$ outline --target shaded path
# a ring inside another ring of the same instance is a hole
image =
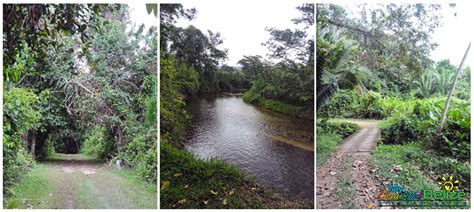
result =
[[[156,184],[147,183],[135,176],[133,170],[112,168],[100,161],[92,160],[82,155],[72,155],[54,154],[52,158],[37,165],[25,179],[15,188],[16,192],[15,196],[7,199],[6,207],[21,208],[45,208],[56,209],[89,208],[99,209],[104,208],[157,208]]]
[[[375,196],[377,192],[376,182],[371,173],[375,171],[374,168],[369,166],[367,161],[371,154],[372,149],[375,147],[380,136],[380,130],[375,121],[369,120],[346,120],[348,121],[360,125],[362,129],[343,140],[341,145],[337,152],[328,160],[328,162],[317,170],[317,208],[371,208],[375,206]],[[341,185],[341,183],[346,183],[346,185]],[[343,188],[347,190],[340,190]]]

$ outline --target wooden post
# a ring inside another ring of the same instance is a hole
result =
[[[463,58],[458,68],[454,79],[449,92],[448,95],[443,112],[439,127],[437,130],[438,133],[442,131],[444,127],[447,113],[451,99],[452,95],[454,94],[456,82],[459,77],[462,67],[467,56],[471,46],[471,42],[470,42],[467,48]]]

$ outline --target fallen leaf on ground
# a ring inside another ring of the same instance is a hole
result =
[[[164,190],[168,189],[170,186],[170,181],[166,180],[168,181],[163,181],[162,184],[161,189]]]
[[[185,189],[189,187],[188,183],[187,185],[184,186]]]
[[[216,194],[220,193],[212,190],[210,192],[214,195],[218,195]]]
[[[330,171],[330,175],[333,176],[337,174],[335,171]]]
[[[187,199],[182,199],[180,200],[171,206],[174,207],[185,204],[187,201]]]
[[[352,165],[354,169],[355,169],[359,168],[360,164],[361,166],[363,162],[359,160],[358,160],[354,161],[354,163]]]
[[[223,205],[227,205],[228,201],[229,200],[225,199],[223,201]]]
[[[229,190],[229,194],[231,197],[234,193],[234,191],[232,189],[230,192]]]
[[[373,201],[372,203],[371,201],[367,206],[368,209],[371,209],[374,205]]]
[[[209,201],[208,200],[204,200],[203,203],[205,205],[207,205]]]
[[[396,165],[392,167],[391,172],[398,172],[403,170],[401,166],[402,165]]]
[[[177,177],[182,176],[182,173],[176,173],[175,172],[174,177]]]

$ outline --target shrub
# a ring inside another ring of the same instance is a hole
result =
[[[139,176],[148,181],[152,182],[156,182],[157,176],[157,146],[156,129],[152,128],[146,132],[142,129],[137,133],[131,142],[129,142],[125,150],[119,153],[118,158],[122,158],[128,165],[134,167],[137,171]]]
[[[342,118],[354,118],[358,117],[361,103],[360,99],[355,91],[349,90],[338,90],[331,98],[331,100],[327,102],[327,104],[322,107],[320,111],[318,111],[318,117]]]
[[[245,102],[252,103],[258,103],[260,96],[260,92],[264,89],[265,85],[264,81],[256,80],[254,81],[252,81],[252,85],[249,91],[245,92],[243,96],[242,97]]]
[[[384,107],[388,105],[383,104],[384,100],[380,94],[375,92],[369,91],[363,94],[358,94],[352,90],[345,90],[341,89],[336,92],[328,103],[322,107],[320,111],[318,112],[318,116],[322,117],[341,118],[363,118],[378,119],[382,119],[386,117],[391,113]]]
[[[106,128],[101,126],[97,126],[90,131],[81,147],[81,153],[91,156],[97,159],[102,159],[107,157],[108,155],[107,154],[111,152],[113,148],[113,143],[110,141]]]
[[[432,99],[417,99],[406,101],[405,107],[394,107],[393,115],[382,125],[382,141],[387,144],[400,144],[415,141],[422,141],[428,144],[434,149],[445,155],[451,156],[458,159],[467,160],[470,158],[470,107],[468,102],[457,99],[453,99],[447,117],[445,129],[440,133],[436,132],[440,122],[441,113],[444,108],[444,104],[445,100],[441,98],[434,98]]]
[[[354,133],[358,131],[360,128],[357,124],[346,122],[341,122],[337,121],[337,122],[333,121],[329,121],[326,119],[321,119],[317,124],[318,135],[319,133],[330,134],[334,134],[339,135],[343,138],[345,138]]]
[[[3,181],[4,189],[8,189],[8,186],[18,181],[21,175],[28,171],[31,166],[34,162],[32,157],[27,150],[28,142],[23,139],[23,135],[30,129],[33,129],[37,127],[42,117],[40,112],[34,107],[38,102],[38,97],[30,89],[13,87],[8,90],[5,90],[3,98],[4,102],[3,135]]]

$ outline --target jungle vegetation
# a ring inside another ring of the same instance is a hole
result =
[[[81,153],[98,160],[122,161],[123,166],[130,167],[143,181],[156,182],[157,172],[157,28],[152,27],[145,31],[144,25],[134,26],[130,21],[127,5],[69,4],[3,4],[3,110],[3,185],[5,197],[11,194],[11,188],[22,180],[37,162],[49,158],[55,153],[76,154]],[[149,12],[153,12],[153,7],[148,6]]]
[[[317,32],[317,108],[318,144],[328,142],[336,137],[339,141],[346,136],[345,131],[353,132],[353,128],[349,127],[340,132],[340,127],[326,125],[327,120],[337,118],[381,119],[382,139],[375,149],[371,162],[379,168],[378,174],[386,179],[403,180],[407,188],[420,190],[429,187],[436,187],[434,180],[440,176],[452,175],[462,183],[462,190],[470,191],[470,66],[462,67],[451,103],[448,107],[446,125],[442,130],[438,131],[447,96],[455,77],[459,61],[442,60],[433,62],[429,55],[437,46],[430,35],[443,24],[440,13],[441,5],[429,4],[361,4],[357,6],[356,15],[350,15],[347,8],[333,4],[318,4],[316,8]],[[395,165],[400,165],[404,169],[398,174],[389,171]],[[463,55],[465,49],[458,49],[456,54]]]

